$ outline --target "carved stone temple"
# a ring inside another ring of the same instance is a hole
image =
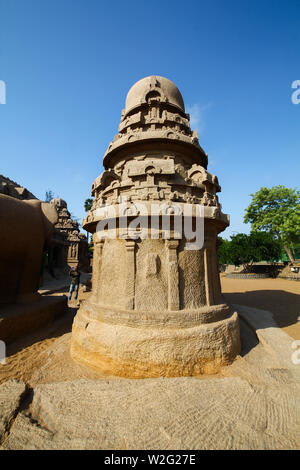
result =
[[[222,299],[217,258],[217,235],[229,225],[229,217],[222,213],[217,194],[221,190],[217,177],[207,171],[208,157],[199,144],[197,132],[191,130],[180,91],[170,80],[159,76],[151,76],[138,81],[128,92],[117,135],[109,145],[103,159],[104,171],[92,184],[93,205],[82,226],[93,234],[94,250],[92,285],[92,296],[82,304],[74,320],[72,333],[71,354],[76,361],[108,374],[131,377],[181,376],[217,372],[223,366],[231,363],[240,351],[240,340],[238,316]],[[178,237],[179,215],[188,205],[191,210],[190,217],[194,227],[201,213],[204,217],[204,244],[191,248],[191,237],[187,237],[183,229]],[[163,226],[161,212],[157,211],[159,223],[155,236],[150,236],[152,219],[140,210],[141,205],[147,208],[160,207],[169,208],[171,223],[168,231]],[[104,229],[104,221],[115,223],[115,228]],[[132,222],[139,216],[141,224],[132,229]],[[124,219],[128,229],[124,228]]]
[[[84,234],[80,233],[79,225],[77,221],[72,219],[69,211],[68,210],[66,201],[60,198],[54,198],[49,202],[55,207],[58,214],[58,221],[55,225],[55,230],[48,248],[49,256],[49,262],[51,262],[53,267],[67,270],[72,267],[79,265],[80,269],[88,269],[88,244],[87,239]]]

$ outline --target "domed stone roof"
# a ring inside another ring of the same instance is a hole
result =
[[[50,203],[53,204],[58,207],[63,208],[67,208],[67,204],[66,201],[61,198],[55,198],[51,200]]]
[[[128,93],[126,98],[125,113],[126,114],[132,109],[138,106],[143,102],[147,101],[147,95],[151,92],[155,93],[160,95],[162,101],[166,101],[176,106],[181,109],[181,111],[185,112],[184,102],[181,94],[179,90],[173,82],[168,79],[164,77],[158,76],[148,76],[136,82],[131,88]]]

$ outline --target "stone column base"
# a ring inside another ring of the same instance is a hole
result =
[[[160,312],[159,316],[152,312],[124,311],[104,308],[86,301],[81,307],[74,320],[72,333],[71,352],[73,359],[82,364],[102,372],[103,374],[135,378],[185,376],[217,373],[222,367],[231,363],[240,351],[240,336],[238,316],[236,312],[230,312],[227,305],[218,305],[196,310],[186,311]]]

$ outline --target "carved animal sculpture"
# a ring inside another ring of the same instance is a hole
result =
[[[43,249],[45,241],[50,239],[55,225],[58,219],[57,211],[54,206],[36,199],[28,200],[19,200],[0,193],[0,304],[31,302],[39,297],[37,291],[39,279]]]

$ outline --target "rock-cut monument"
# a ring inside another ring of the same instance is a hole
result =
[[[58,215],[55,207],[34,197],[27,189],[20,186],[7,178],[0,176],[0,280],[1,284],[0,291],[0,340],[9,343],[40,328],[66,312],[67,308],[67,298],[63,296],[43,296],[38,293],[41,272],[42,258],[45,245],[51,238]]]
[[[83,223],[84,229],[93,233],[94,249],[91,297],[82,304],[74,320],[72,332],[71,355],[76,361],[109,374],[132,377],[178,376],[217,372],[223,366],[231,363],[240,351],[239,316],[222,300],[217,257],[217,235],[229,225],[229,217],[222,213],[217,194],[221,190],[217,177],[207,171],[208,156],[200,146],[197,133],[191,130],[180,91],[169,79],[158,76],[149,76],[134,84],[127,95],[118,133],[110,144],[103,158],[104,171],[92,184],[93,205]],[[196,230],[204,219],[203,243],[193,245],[193,236],[182,229],[187,219]],[[168,216],[171,223],[166,228],[163,218]]]

